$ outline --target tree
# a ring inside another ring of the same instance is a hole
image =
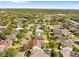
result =
[[[51,51],[50,55],[52,56],[50,57],[58,57],[59,56],[59,52],[55,51],[54,47]]]
[[[2,32],[6,35],[9,35],[10,34],[10,30],[6,29]]]
[[[20,39],[24,37],[25,33],[24,32],[20,32],[17,34],[17,38],[21,38]]]
[[[6,39],[6,35],[2,33],[0,33],[0,40],[5,40]]]
[[[2,32],[6,35],[9,35],[14,28],[16,28],[16,25],[15,24],[11,24]]]
[[[0,57],[4,57],[6,53],[7,52],[0,52]]]
[[[30,50],[31,49],[27,49],[24,54],[24,56],[25,56],[29,57],[31,53]]]
[[[6,52],[5,57],[12,57],[16,55],[18,51],[18,49],[13,48],[9,48]]]
[[[53,48],[53,42],[51,41],[49,41],[50,48]]]
[[[49,43],[45,43],[45,48],[50,48],[50,47]]]
[[[74,51],[78,53],[79,53],[79,48],[75,46],[73,47],[73,51]]]
[[[12,45],[15,46],[18,44],[20,44],[22,40],[20,39],[19,38],[16,42],[16,40],[12,41]]]
[[[54,42],[53,44],[54,48],[58,49],[58,44]]]

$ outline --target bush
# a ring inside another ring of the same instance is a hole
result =
[[[6,35],[9,35],[14,28],[16,28],[16,25],[14,24],[10,24],[7,28],[8,29],[6,29],[2,32]]]
[[[24,56],[25,56],[29,57],[31,53],[30,50],[27,49],[25,52]]]
[[[60,54],[56,51],[54,50],[56,49],[52,49],[51,51],[51,55],[50,53],[51,57],[58,57],[59,55]]]
[[[54,48],[57,48],[58,50],[58,45],[59,44],[55,43],[53,44]]]
[[[50,40],[49,42],[50,48],[54,48],[58,49],[58,45],[57,42]]]
[[[7,52],[0,52],[0,57],[4,57],[6,53]]]
[[[79,39],[79,36],[76,37]]]
[[[6,57],[11,57],[15,56],[18,52],[18,49],[12,48],[11,48],[7,50],[5,56]]]
[[[45,48],[50,48],[50,47],[49,43],[45,43]]]
[[[79,54],[79,48],[75,46],[73,47],[73,51],[78,52]]]
[[[5,40],[6,39],[6,35],[2,33],[0,33],[0,40]]]
[[[22,38],[24,37],[25,33],[24,32],[20,32],[17,34],[17,38],[23,39]]]
[[[13,41],[12,44],[14,46],[21,42],[23,40],[19,39],[17,41]]]

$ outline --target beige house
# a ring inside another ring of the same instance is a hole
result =
[[[31,54],[30,57],[51,57],[48,55],[41,49],[37,46],[33,46],[35,47],[31,50]]]
[[[1,40],[0,43],[0,52],[2,52],[7,49],[11,47],[12,45],[12,40]]]

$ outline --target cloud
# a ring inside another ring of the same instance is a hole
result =
[[[18,3],[28,3],[30,1],[26,0],[2,0],[3,1],[8,1]],[[0,1],[1,1],[1,0],[0,0]]]
[[[19,3],[29,3],[29,1],[12,1],[10,2]]]
[[[22,3],[26,3],[24,2],[28,3],[30,1],[22,1],[14,0],[10,2]]]
[[[12,1],[12,2],[27,1],[27,0],[2,0],[2,1]],[[1,0],[0,0],[1,1]]]

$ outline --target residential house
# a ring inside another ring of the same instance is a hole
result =
[[[35,34],[36,36],[40,36],[43,31],[44,30],[38,29],[36,29]]]
[[[34,45],[30,51],[31,53],[30,57],[48,57],[50,56],[46,53],[45,52],[42,48],[41,50],[41,46],[45,41],[46,43],[46,41],[39,39],[36,40],[36,39],[33,40],[34,44]]]
[[[54,36],[56,37],[57,36],[61,36],[62,34],[61,29],[56,29],[58,28],[54,29],[53,30]]]
[[[41,36],[41,34],[43,31],[44,30],[40,29],[41,27],[42,26],[38,24],[36,29],[35,34],[37,36]]]
[[[66,21],[70,24],[74,26],[79,27],[79,23],[74,21],[70,19],[66,19]]]
[[[10,35],[7,35],[7,39],[9,39],[13,40],[17,38],[16,35],[17,35],[17,31],[15,30],[11,32]]]
[[[67,29],[63,29],[62,31],[62,35],[63,33],[66,37],[67,36],[74,41],[76,41],[76,39],[75,35],[74,35]]]
[[[1,40],[0,43],[0,52],[2,52],[7,49],[10,48],[11,48],[12,44],[12,40],[7,40],[9,39],[5,40]]]
[[[72,46],[68,39],[62,36],[58,36],[57,38],[57,42],[60,43],[62,44],[60,45],[68,46]]]
[[[15,29],[18,31],[24,29],[20,26],[19,26]]]
[[[65,57],[70,57],[70,56],[72,49],[71,47],[64,47],[61,51],[61,52],[64,58]]]
[[[31,53],[30,57],[51,57],[45,53],[42,49],[37,46],[35,46],[31,49]]]
[[[4,26],[0,26],[0,32],[1,32],[7,27]]]

